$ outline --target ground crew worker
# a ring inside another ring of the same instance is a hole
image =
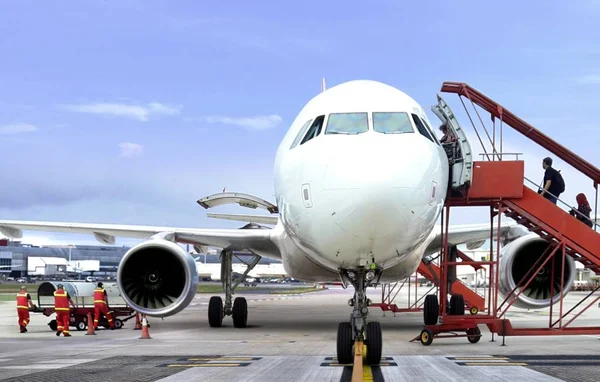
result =
[[[62,284],[58,284],[57,289],[54,293],[55,307],[57,326],[57,331],[56,336],[60,336],[62,332],[65,338],[71,336],[69,332],[70,318],[70,312],[69,303],[75,308],[76,307],[67,291],[65,291]]]
[[[30,294],[28,294],[26,287],[22,286],[19,293],[17,293],[17,305],[18,321],[21,333],[26,333],[27,331],[26,327],[30,321],[29,307],[34,308],[36,307],[32,302]]]
[[[111,330],[114,330],[114,323],[111,315],[108,309],[108,305],[107,294],[104,288],[102,282],[98,282],[97,287],[94,291],[94,306],[95,310],[94,315],[94,329],[98,329],[99,318],[101,314],[104,314],[106,317],[110,326]]]

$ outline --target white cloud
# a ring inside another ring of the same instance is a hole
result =
[[[600,83],[600,74],[592,74],[594,75],[589,75],[578,78],[576,80],[578,84],[589,85],[599,85]]]
[[[178,115],[181,111],[181,107],[175,107],[155,102],[151,102],[144,106],[142,105],[132,105],[116,103],[95,103],[76,105],[63,105],[64,109],[75,112],[109,115],[136,119],[140,121],[148,121],[150,116],[157,115]]]
[[[34,125],[25,123],[16,123],[14,124],[0,125],[0,135],[18,134],[25,133],[34,132],[39,129]]]
[[[201,121],[213,124],[222,124],[238,126],[250,131],[258,131],[270,129],[278,126],[282,121],[282,117],[278,115],[274,114],[272,115],[245,117],[215,116],[208,116],[200,118]]]
[[[129,157],[133,156],[140,155],[143,153],[143,146],[139,144],[127,142],[124,142],[119,144],[119,148],[121,149],[121,156],[125,157]]]

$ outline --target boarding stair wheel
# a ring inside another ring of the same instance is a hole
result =
[[[477,327],[473,328],[471,328],[466,331],[468,341],[473,344],[479,342],[479,341],[481,337],[481,332],[479,328]]]
[[[433,332],[429,329],[426,328],[422,330],[419,338],[422,345],[427,346],[431,345],[433,341],[433,336],[434,336]]]

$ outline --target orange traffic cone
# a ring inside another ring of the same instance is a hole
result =
[[[136,312],[135,317],[136,315],[136,323],[134,328],[132,329],[135,330],[140,330],[142,329],[141,320],[140,322],[140,317],[139,313]]]
[[[88,320],[87,331],[86,335],[96,335],[94,328],[94,325],[91,313],[88,313]]]
[[[142,336],[138,339],[151,339],[148,329],[148,323],[145,315],[143,315],[142,324]]]

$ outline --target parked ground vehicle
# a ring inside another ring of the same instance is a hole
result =
[[[94,315],[93,291],[96,285],[93,283],[78,281],[68,282],[63,280],[62,284],[71,297],[77,308],[71,308],[70,326],[74,327],[78,330],[86,330],[88,322],[88,314]],[[113,315],[115,322],[115,328],[120,329],[126,321],[135,317],[135,311],[125,304],[115,283],[105,283],[104,287],[107,292],[109,304],[109,308]],[[53,294],[56,289],[59,282],[42,282],[38,288],[38,300],[37,307],[31,312],[42,313],[48,317],[54,314],[54,298]],[[99,321],[99,325],[108,328],[109,324],[103,315]],[[56,320],[52,319],[48,324],[51,330],[55,331],[57,327]]]

